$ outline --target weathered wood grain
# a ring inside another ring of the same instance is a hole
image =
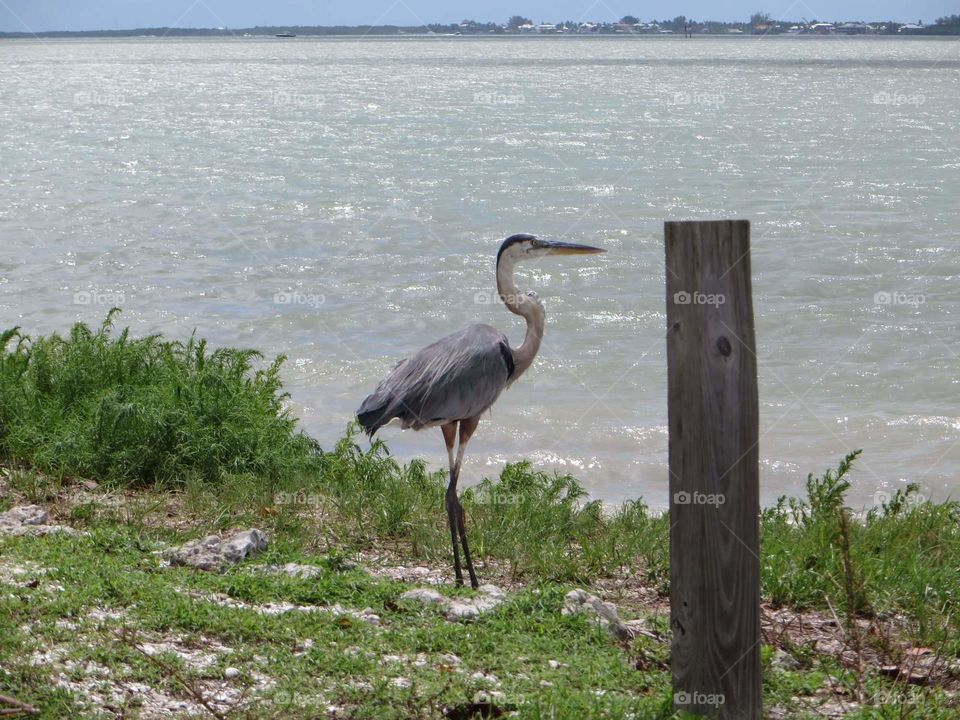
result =
[[[672,665],[675,708],[718,718],[761,718],[759,538],[758,397],[750,263],[749,221],[666,222],[668,403],[670,494]]]

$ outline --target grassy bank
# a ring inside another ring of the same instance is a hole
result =
[[[507,602],[471,623],[450,623],[437,611],[410,606],[399,597],[416,584],[411,565],[443,580],[442,593],[472,596],[449,585],[443,471],[431,472],[422,462],[398,463],[381,442],[370,446],[350,429],[335,447],[320,449],[285,411],[278,361],[267,365],[253,351],[209,350],[201,340],[134,339],[112,328],[112,315],[101,328],[74,327],[66,337],[27,338],[15,330],[4,334],[0,371],[0,511],[31,502],[50,508],[56,520],[81,532],[0,538],[0,692],[36,706],[44,717],[149,717],[159,698],[180,699],[198,713],[228,717],[459,717],[515,711],[522,717],[670,717],[668,521],[637,501],[604,512],[571,476],[541,473],[520,462],[463,493],[472,546],[482,579],[509,589]],[[761,517],[766,706],[783,717],[956,717],[960,653],[960,505],[919,502],[912,487],[861,518],[844,505],[857,453],[833,470],[808,479],[807,497],[783,499]],[[164,565],[160,550],[209,533],[256,526],[271,538],[267,552],[217,575]],[[618,605],[624,617],[644,619],[649,632],[624,642],[582,616],[562,614],[564,593],[583,586]],[[316,569],[308,579],[276,570],[288,562]],[[367,608],[381,619],[379,626],[358,621],[352,612]]]

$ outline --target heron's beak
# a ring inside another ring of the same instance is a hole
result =
[[[549,255],[568,255],[591,254],[596,254],[606,252],[601,248],[580,244],[571,243],[556,241],[541,241],[543,247]]]

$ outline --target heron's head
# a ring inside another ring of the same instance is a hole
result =
[[[497,280],[500,297],[511,311],[528,317],[537,316],[542,320],[543,314],[543,306],[535,292],[522,293],[516,289],[512,278],[515,263],[549,256],[590,254],[603,253],[603,249],[591,246],[557,241],[543,240],[528,234],[518,234],[509,237],[501,244],[497,257]]]
[[[518,262],[550,256],[592,254],[606,252],[603,249],[586,245],[541,239],[529,234],[517,234],[509,237],[503,241],[498,252],[497,265],[506,264],[512,265]]]

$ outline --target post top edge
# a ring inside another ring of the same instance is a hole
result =
[[[720,223],[743,224],[750,225],[750,220],[743,218],[725,218],[727,219],[709,220],[670,220],[664,221],[664,226],[683,226],[708,225]]]

